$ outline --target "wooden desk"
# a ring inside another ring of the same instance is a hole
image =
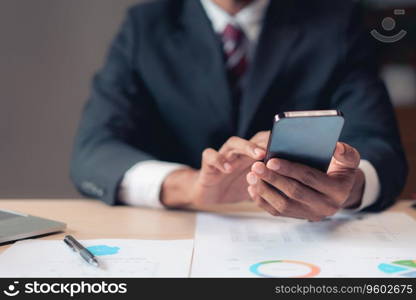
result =
[[[121,206],[113,207],[107,206],[99,201],[89,200],[0,200],[0,208],[12,210],[65,222],[68,226],[66,232],[47,236],[40,239],[63,239],[64,234],[71,234],[80,239],[113,238],[140,239],[192,239],[194,235],[195,223],[195,212],[158,210]],[[208,211],[225,212],[245,212],[258,210],[250,203],[239,205],[227,205],[205,209]],[[410,201],[400,201],[388,211],[399,211],[407,213],[416,219],[416,210],[412,209]],[[11,244],[0,246],[0,252],[4,251]]]

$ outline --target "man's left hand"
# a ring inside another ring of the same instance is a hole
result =
[[[265,164],[261,162],[255,162],[247,175],[248,191],[252,199],[261,207],[273,215],[291,217],[317,221],[333,215],[341,209],[358,207],[361,201],[365,182],[364,174],[358,167],[360,160],[360,155],[356,149],[344,143],[338,143],[327,173],[322,172],[307,166],[280,159],[271,159]]]

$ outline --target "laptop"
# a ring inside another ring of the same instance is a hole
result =
[[[53,233],[57,232],[62,231],[66,228],[66,224],[64,223],[47,219],[29,215],[7,210],[0,210],[0,244],[2,243],[14,241],[31,237]]]

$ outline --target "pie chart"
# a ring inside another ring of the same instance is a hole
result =
[[[388,263],[382,263],[378,265],[378,269],[384,273],[386,274],[393,275],[401,277],[405,277],[416,278],[416,260],[397,260],[399,261],[395,261]]]
[[[256,263],[250,266],[250,272],[260,277],[273,278],[303,278],[314,277],[320,273],[320,268],[313,264],[305,262],[292,260],[269,260]]]

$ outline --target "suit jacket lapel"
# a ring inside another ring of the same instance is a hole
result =
[[[267,92],[274,79],[283,71],[285,62],[288,54],[294,46],[299,34],[299,30],[296,26],[292,26],[291,22],[294,11],[293,1],[278,1],[272,0],[266,14],[262,32],[259,38],[258,45],[248,74],[242,101],[239,129],[239,135],[244,137],[249,127],[251,122],[260,104]]]
[[[194,0],[183,0],[182,16],[180,18],[181,27],[172,38],[175,39],[174,45],[178,51],[178,63],[181,63],[180,59],[191,60],[191,67],[193,68],[192,75],[189,79],[189,83],[195,90],[195,94],[201,96],[200,101],[208,101],[209,105],[213,110],[216,117],[213,121],[222,123],[230,129],[232,125],[231,115],[232,111],[231,94],[227,79],[226,72],[221,44],[211,25],[210,21],[204,11],[200,1]]]

